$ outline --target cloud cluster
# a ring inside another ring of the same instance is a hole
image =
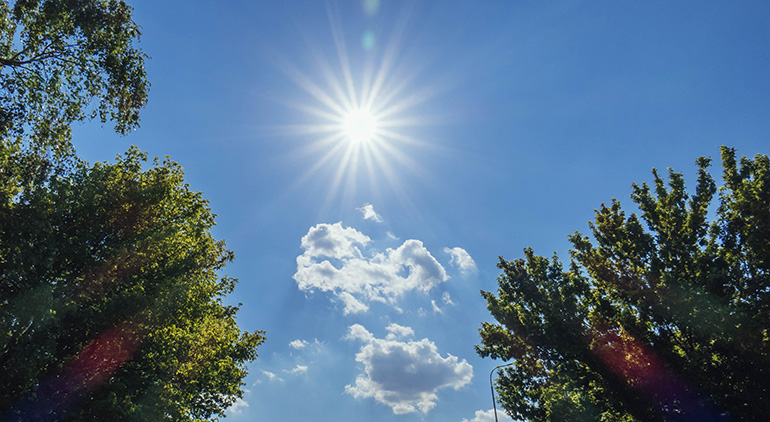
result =
[[[476,411],[473,419],[463,419],[462,422],[495,422],[494,409],[490,409],[486,411],[480,410]],[[497,417],[498,422],[515,422],[506,412],[502,410],[498,410],[497,414],[498,418]]]
[[[389,248],[384,252],[375,252],[367,256],[365,247],[372,242],[369,237],[353,228],[342,226],[340,222],[333,224],[322,223],[311,227],[301,241],[301,246],[304,250],[303,254],[297,257],[297,270],[293,277],[302,291],[312,292],[316,290],[332,292],[343,305],[345,314],[367,312],[369,302],[378,302],[395,304],[397,298],[406,292],[414,290],[426,292],[449,278],[444,268],[431,254],[419,240],[409,239],[396,249]]]
[[[467,251],[459,247],[452,248],[445,248],[444,252],[450,255],[450,263],[454,265],[459,268],[461,272],[466,273],[476,271],[477,267],[475,262]]]
[[[393,324],[386,327],[389,333],[385,339],[378,339],[359,323],[350,326],[346,338],[358,340],[364,343],[356,355],[356,360],[364,365],[364,372],[358,376],[354,385],[347,385],[345,391],[357,398],[373,398],[377,401],[390,407],[395,414],[401,414],[417,412],[426,413],[436,405],[438,391],[447,388],[459,389],[470,382],[473,375],[472,366],[465,360],[460,361],[457,357],[450,354],[443,358],[438,352],[436,345],[426,338],[416,341],[410,338],[414,333],[411,328]]]

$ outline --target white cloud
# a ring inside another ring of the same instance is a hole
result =
[[[454,306],[455,304],[451,299],[449,292],[444,292],[442,295],[442,301],[445,303],[443,304]]]
[[[363,326],[360,324],[352,324],[348,330],[348,334],[343,338],[353,340],[361,340],[365,342],[369,342],[374,340],[374,336]]]
[[[319,224],[309,229],[308,233],[301,239],[301,245],[305,252],[303,255],[310,257],[315,257],[324,256],[337,259],[352,258],[359,258],[363,255],[356,245],[366,246],[371,240],[369,237],[352,228],[343,228],[340,222],[333,224]]]
[[[294,348],[295,349],[302,349],[306,347],[309,343],[305,340],[295,339],[297,340],[294,340],[289,343],[290,347]]]
[[[470,419],[463,419],[462,422],[495,422],[494,409],[489,409],[488,411],[484,411],[480,410],[476,411],[474,418]],[[499,422],[515,422],[506,412],[502,410],[498,410],[497,413]]]
[[[244,409],[249,407],[249,403],[247,402],[243,399],[242,398],[238,398],[227,410],[228,413],[234,415],[238,415],[242,413]]]
[[[341,300],[344,305],[344,309],[343,312],[345,315],[359,313],[368,311],[369,307],[357,299],[351,294],[345,291],[337,293],[337,297]]]
[[[382,222],[381,216],[375,212],[372,204],[366,203],[361,207],[356,209],[363,214],[363,218],[366,220],[372,220],[376,222]]]
[[[439,390],[446,388],[460,389],[471,381],[473,375],[472,366],[465,360],[460,361],[457,357],[450,354],[443,358],[438,352],[436,345],[426,338],[418,341],[398,341],[389,335],[386,339],[377,339],[361,325],[356,324],[350,327],[348,338],[360,339],[365,343],[356,355],[356,360],[364,365],[364,372],[358,376],[354,385],[347,385],[344,391],[356,398],[373,398],[377,401],[390,407],[395,414],[401,414],[417,412],[426,413],[436,406]],[[411,328],[391,324],[388,328],[391,334],[414,334]]]
[[[291,373],[296,375],[306,373],[308,369],[308,366],[302,365],[297,364],[296,367],[289,371]]]
[[[267,376],[270,381],[278,381],[283,382],[284,380],[276,375],[277,374],[264,370],[262,370],[262,373],[266,376]]]
[[[432,308],[434,313],[443,313],[443,311],[437,305],[435,300],[431,300],[431,302]]]
[[[297,257],[297,270],[293,277],[302,291],[312,292],[316,290],[332,292],[343,305],[345,314],[365,312],[370,302],[382,302],[395,306],[397,298],[406,292],[416,290],[426,292],[449,278],[444,268],[431,254],[419,240],[412,239],[404,241],[397,249],[388,248],[383,252],[374,252],[365,257],[366,246],[372,241],[369,237],[353,228],[343,227],[341,223],[329,224],[322,223],[310,228],[307,234],[302,238],[301,243],[304,253]]]
[[[474,271],[477,269],[476,263],[468,253],[468,252],[463,249],[458,247],[452,248],[445,248],[443,251],[451,256],[450,263],[454,265],[459,268],[461,272],[466,273]]]
[[[394,339],[400,337],[410,337],[414,335],[414,330],[410,327],[406,327],[398,324],[392,323],[385,328],[389,333],[386,338],[390,340],[390,339]]]

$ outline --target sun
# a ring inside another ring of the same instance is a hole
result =
[[[378,119],[373,115],[369,109],[365,108],[350,110],[344,117],[344,133],[349,142],[356,144],[366,143],[371,141],[377,133],[378,127]]]
[[[296,114],[297,123],[278,127],[279,132],[303,140],[290,156],[305,166],[293,186],[298,186],[311,180],[326,184],[327,192],[321,210],[353,201],[358,194],[375,199],[381,195],[394,195],[410,207],[412,201],[407,194],[415,180],[429,180],[430,176],[424,170],[417,159],[423,151],[440,147],[415,134],[414,129],[426,134],[425,127],[437,124],[436,117],[423,115],[425,104],[446,89],[435,77],[427,84],[421,72],[423,65],[403,56],[406,24],[397,26],[387,41],[382,42],[379,49],[373,49],[371,39],[359,50],[349,50],[338,11],[332,6],[327,6],[332,42],[310,46],[307,56],[313,60],[313,66],[304,71],[280,56],[277,64],[302,92],[301,98],[281,100],[301,113]],[[326,45],[334,48],[326,52]]]

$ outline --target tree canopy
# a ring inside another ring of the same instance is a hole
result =
[[[117,0],[0,0],[0,421],[56,420],[79,421],[127,420],[214,421],[241,396],[246,363],[256,358],[263,332],[243,332],[234,321],[238,307],[225,304],[224,297],[233,291],[237,280],[220,274],[234,254],[209,233],[215,217],[200,193],[189,189],[180,166],[167,158],[147,167],[147,156],[134,147],[114,162],[89,165],[77,158],[71,143],[71,123],[92,118],[112,122],[117,133],[125,134],[138,126],[140,109],[146,104],[148,86],[144,68],[144,54],[134,46],[140,34],[127,3]]]
[[[0,417],[10,421],[35,420],[44,415],[54,420],[206,420],[219,415],[240,396],[246,362],[256,358],[256,348],[263,340],[261,333],[242,333],[234,321],[237,307],[224,305],[221,299],[233,289],[236,281],[218,273],[234,256],[221,241],[214,240],[209,231],[215,219],[200,193],[189,190],[180,167],[168,159],[142,171],[146,156],[133,147],[114,164],[80,165],[68,175],[51,177],[44,183],[22,192],[17,201],[6,201],[0,208],[0,369]]]
[[[476,346],[479,355],[512,362],[495,381],[502,406],[515,418],[539,421],[765,420],[770,412],[770,265],[770,166],[767,155],[737,159],[734,149],[721,148],[724,184],[719,189],[709,172],[710,158],[697,159],[698,175],[694,195],[687,192],[682,174],[669,170],[667,181],[653,169],[654,185],[633,185],[632,198],[642,213],[627,216],[618,200],[601,206],[590,226],[591,237],[575,232],[571,237],[571,260],[566,270],[556,255],[547,259],[526,248],[524,258],[507,261],[500,257],[497,293],[481,291],[496,322],[481,324],[481,344]],[[718,205],[711,203],[717,194]]]
[[[51,149],[58,154],[70,148],[71,123],[89,118],[97,118],[103,122],[111,121],[116,131],[124,135],[137,126],[139,121],[139,110],[146,104],[148,87],[144,65],[145,55],[134,46],[140,35],[139,27],[132,19],[132,10],[125,2],[117,0],[16,0],[11,7],[8,0],[0,0],[0,139],[38,149]]]

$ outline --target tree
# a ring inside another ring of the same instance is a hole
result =
[[[263,334],[242,332],[234,321],[238,307],[225,305],[222,298],[233,290],[236,280],[218,274],[233,257],[221,241],[214,240],[209,231],[215,220],[205,200],[185,184],[181,168],[168,159],[142,171],[146,156],[133,148],[115,164],[86,165],[75,156],[70,139],[72,122],[95,118],[112,122],[117,133],[125,134],[138,126],[140,109],[146,104],[148,85],[144,68],[145,55],[134,46],[141,34],[125,1],[115,0],[0,0],[0,392],[0,420],[176,420],[210,420],[220,416],[241,395],[246,362],[254,359]]]
[[[770,293],[770,164],[766,155],[737,160],[734,149],[721,148],[724,184],[719,190],[717,208],[711,205],[718,188],[708,170],[710,158],[697,159],[698,175],[694,196],[687,193],[682,175],[669,169],[668,183],[653,169],[654,186],[633,184],[632,198],[642,213],[626,216],[618,200],[600,208],[590,226],[592,237],[573,233],[570,265],[566,270],[556,255],[549,260],[526,248],[524,258],[508,261],[501,258],[498,294],[481,291],[496,322],[481,324],[481,344],[475,347],[481,356],[513,361],[495,382],[502,406],[514,417],[539,421],[574,420],[640,421],[671,420],[765,420],[770,412]]]
[[[58,154],[70,152],[71,123],[89,118],[98,118],[103,122],[112,121],[118,133],[125,134],[136,127],[139,121],[139,110],[145,105],[149,86],[144,67],[145,55],[134,46],[140,35],[139,27],[132,20],[131,8],[120,0],[16,0],[11,7],[8,0],[0,0],[0,138],[4,148],[20,144],[39,150],[51,150]]]
[[[242,332],[235,322],[236,306],[225,305],[222,298],[233,290],[236,280],[218,275],[234,255],[209,233],[215,218],[201,194],[190,190],[178,165],[167,159],[142,171],[146,156],[133,147],[114,164],[79,165],[67,174],[53,175],[20,193],[18,198],[0,204],[0,387],[0,421],[39,420],[99,421],[108,420],[159,420],[192,421],[216,419],[241,395],[246,362],[255,359],[257,346],[263,341],[262,332]]]

